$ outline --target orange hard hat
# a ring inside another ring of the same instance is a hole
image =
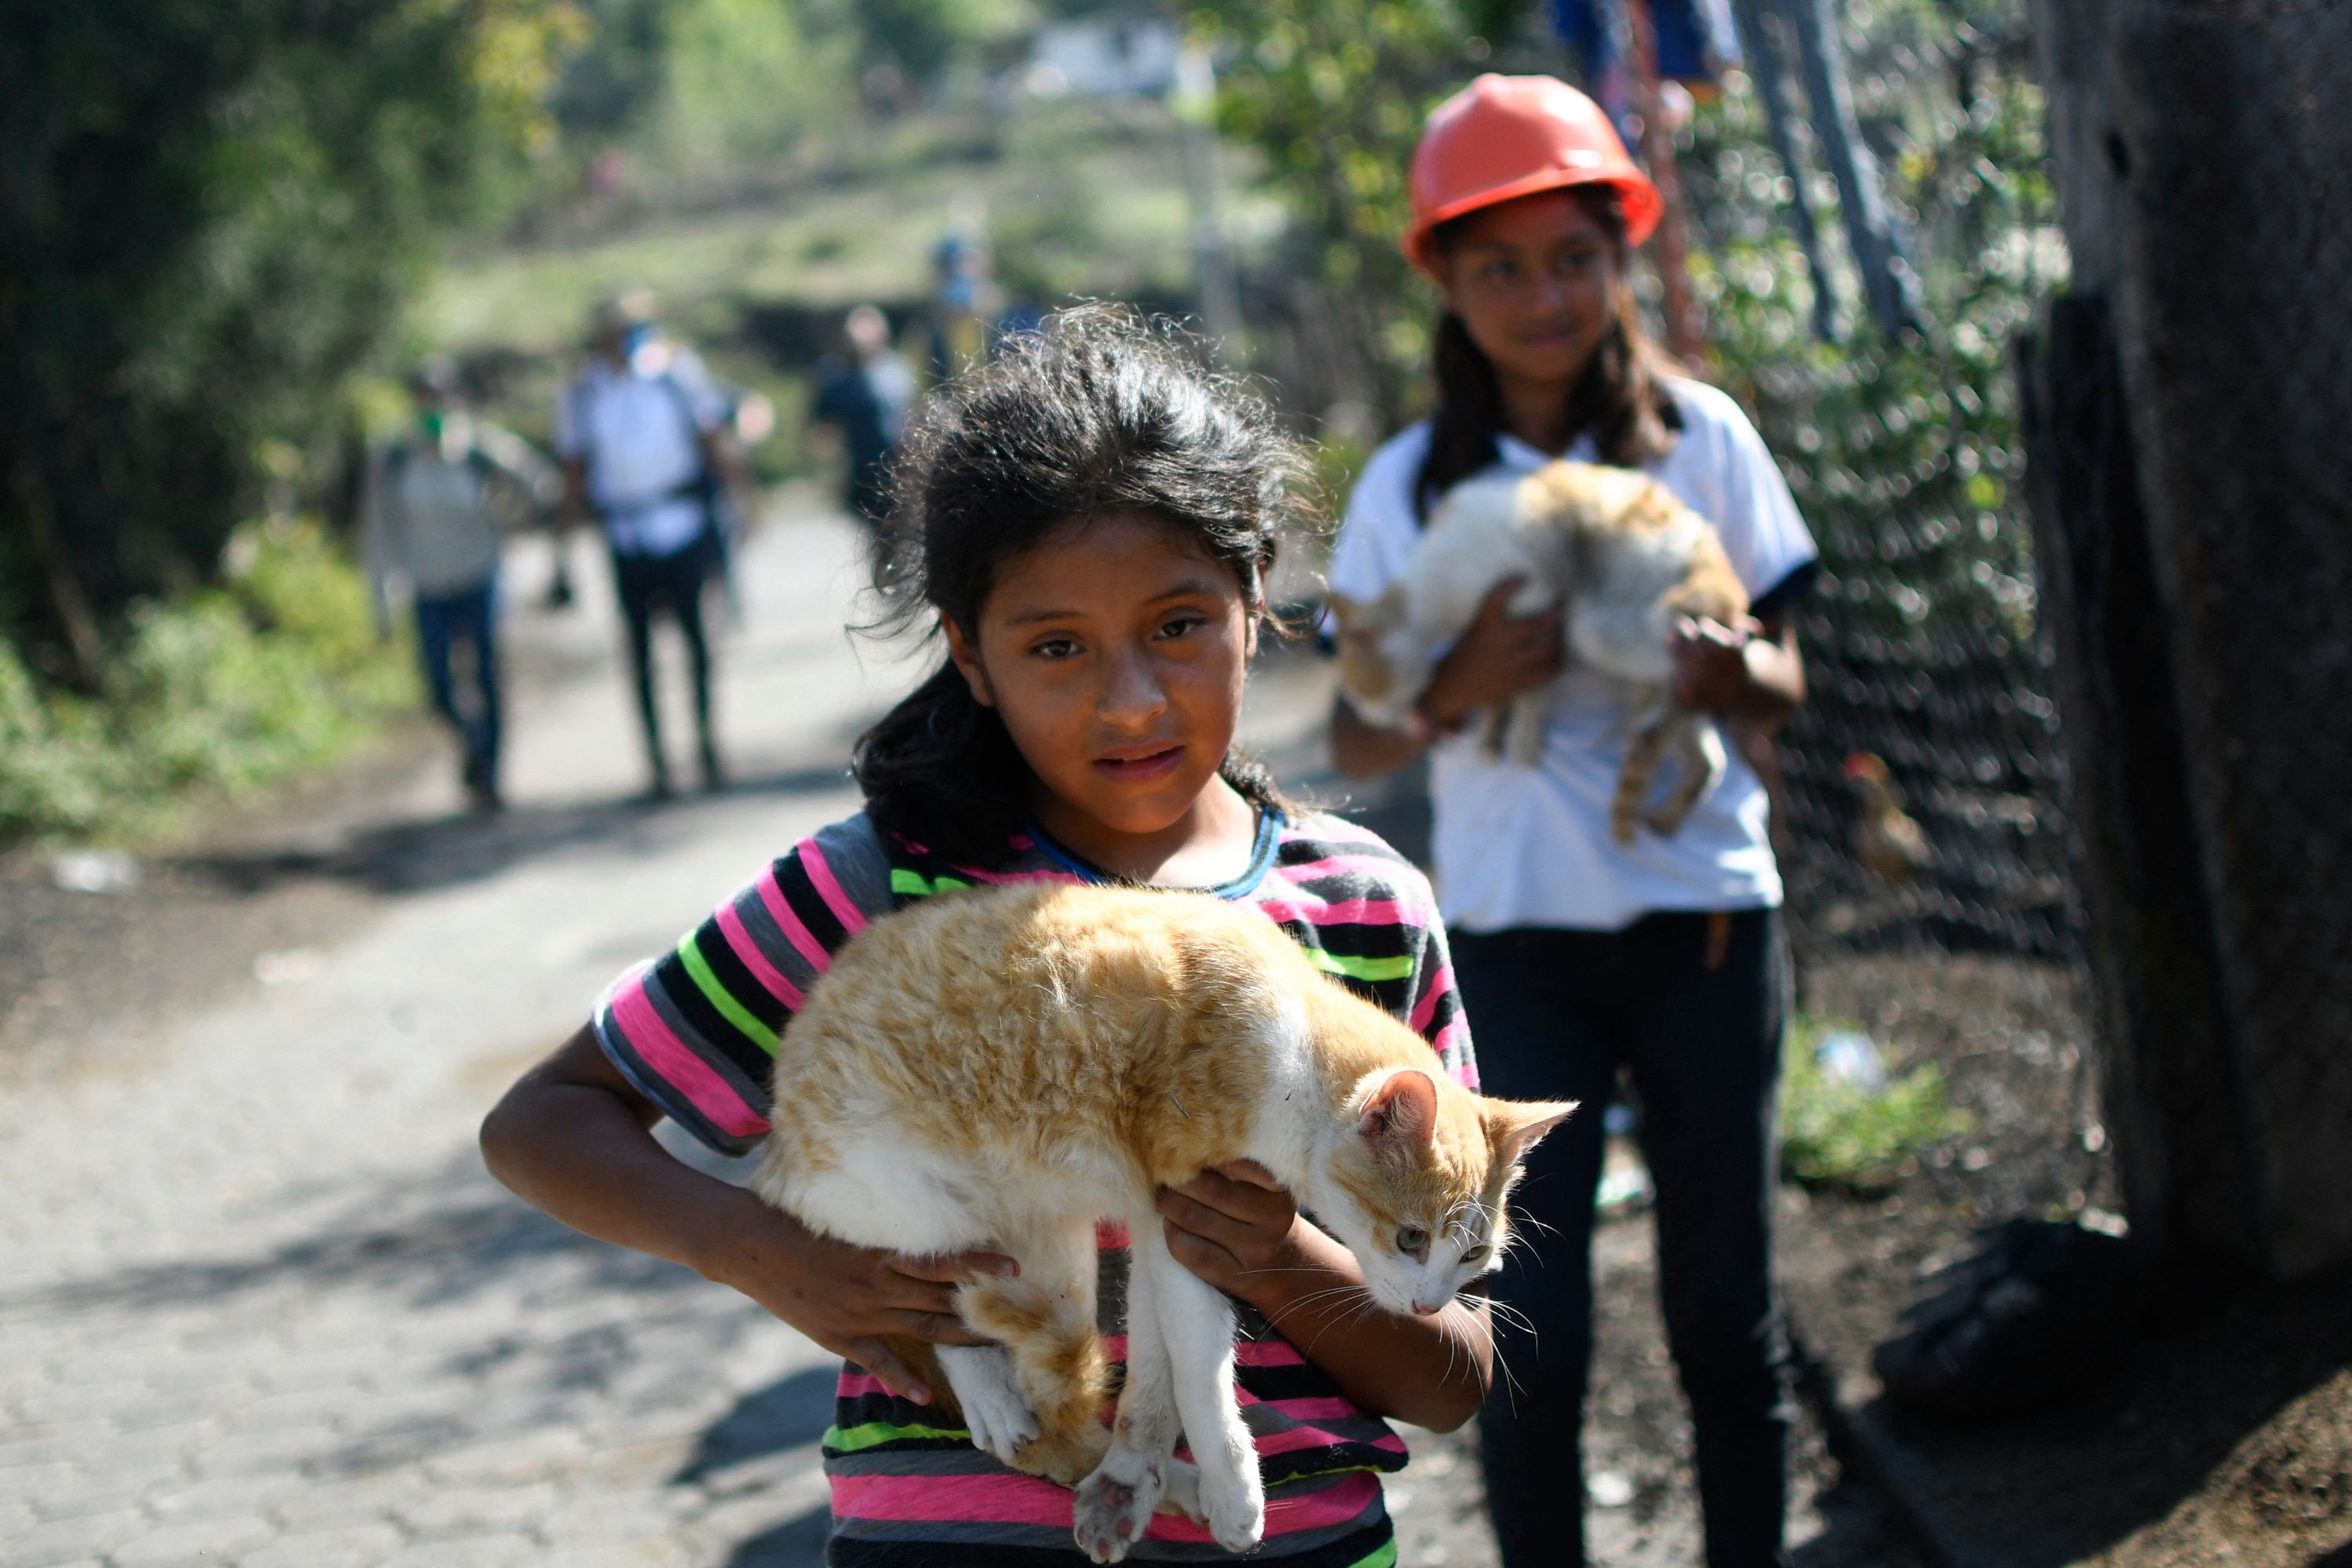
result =
[[[1622,191],[1628,244],[1639,245],[1653,233],[1664,207],[1658,188],[1634,165],[1607,115],[1592,99],[1554,78],[1487,73],[1431,111],[1409,173],[1412,216],[1402,243],[1407,257],[1424,272],[1434,272],[1432,232],[1444,222],[1475,210],[1543,191],[1586,184],[1612,184]]]

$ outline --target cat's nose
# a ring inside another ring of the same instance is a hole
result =
[[[1442,1310],[1444,1302],[1429,1303],[1417,1297],[1412,1301],[1412,1309],[1417,1315],[1427,1316],[1434,1315]]]

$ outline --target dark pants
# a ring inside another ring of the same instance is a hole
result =
[[[415,611],[425,677],[434,706],[457,731],[464,750],[466,780],[478,793],[496,794],[500,735],[499,679],[496,643],[498,578],[494,575],[476,586],[447,595],[416,596]],[[468,647],[469,679],[461,691],[453,663],[454,646],[461,642]]]
[[[1692,1413],[1709,1568],[1751,1568],[1782,1563],[1786,1447],[1790,1416],[1785,1341],[1769,1271],[1775,1151],[1771,1122],[1789,985],[1777,913],[1758,910],[1732,914],[1720,963],[1710,969],[1707,914],[1656,914],[1616,933],[1532,929],[1450,938],[1485,1091],[1510,1099],[1578,1099],[1583,1108],[1534,1150],[1512,1202],[1523,1237],[1493,1291],[1532,1321],[1536,1337],[1505,1329],[1499,1344],[1520,1387],[1502,1378],[1479,1417],[1490,1509],[1508,1568],[1581,1563],[1583,1488],[1580,1433],[1592,1342],[1591,1235],[1604,1142],[1602,1113],[1622,1067],[1628,1068],[1642,1112],[1642,1144],[1655,1188],[1660,1295],[1669,1342]]]
[[[708,533],[673,554],[656,556],[613,554],[614,578],[626,627],[628,648],[642,726],[656,784],[667,784],[667,770],[663,752],[651,655],[652,625],[656,615],[666,615],[675,622],[688,647],[698,738],[706,772],[716,772],[710,710],[710,655],[703,612],[704,593],[718,563],[715,534]]]

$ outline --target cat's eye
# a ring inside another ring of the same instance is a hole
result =
[[[1484,1264],[1492,1255],[1494,1250],[1491,1246],[1480,1245],[1468,1249],[1462,1255],[1461,1263],[1473,1267]]]
[[[1405,1227],[1397,1234],[1397,1245],[1400,1251],[1417,1259],[1425,1258],[1429,1240],[1427,1231],[1415,1227]]]

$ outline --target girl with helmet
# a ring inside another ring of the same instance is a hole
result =
[[[1661,1298],[1670,1342],[1693,1414],[1707,1563],[1720,1568],[1781,1562],[1789,1401],[1785,1347],[1769,1273],[1773,1103],[1788,989],[1764,784],[1736,746],[1727,772],[1675,834],[1615,846],[1608,830],[1625,719],[1618,687],[1564,662],[1559,616],[1510,618],[1506,583],[1444,659],[1406,725],[1377,727],[1342,702],[1333,717],[1334,753],[1343,772],[1370,776],[1430,752],[1434,869],[1465,1009],[1477,1019],[1485,1087],[1502,1096],[1580,1100],[1587,1108],[1534,1152],[1516,1206],[1538,1223],[1495,1287],[1535,1331],[1505,1352],[1521,1390],[1495,1394],[1480,1414],[1489,1503],[1507,1564],[1581,1563],[1580,1424],[1591,1345],[1591,1233],[1606,1105],[1622,1068],[1634,1085],[1655,1193]],[[1631,253],[1655,227],[1663,205],[1596,103],[1551,78],[1483,76],[1433,112],[1412,166],[1407,254],[1440,291],[1435,411],[1378,450],[1352,490],[1328,575],[1335,595],[1376,599],[1403,570],[1433,507],[1453,485],[1484,471],[1530,471],[1560,456],[1644,469],[1715,525],[1755,607],[1742,626],[1691,628],[1675,647],[1677,695],[1749,737],[1769,734],[1803,699],[1804,679],[1788,616],[1813,575],[1816,552],[1769,452],[1733,400],[1668,362],[1644,337],[1630,287]],[[1459,729],[1465,714],[1554,681],[1541,761],[1532,768],[1488,758]],[[1563,1552],[1564,1510],[1575,1517],[1573,1558]]]

